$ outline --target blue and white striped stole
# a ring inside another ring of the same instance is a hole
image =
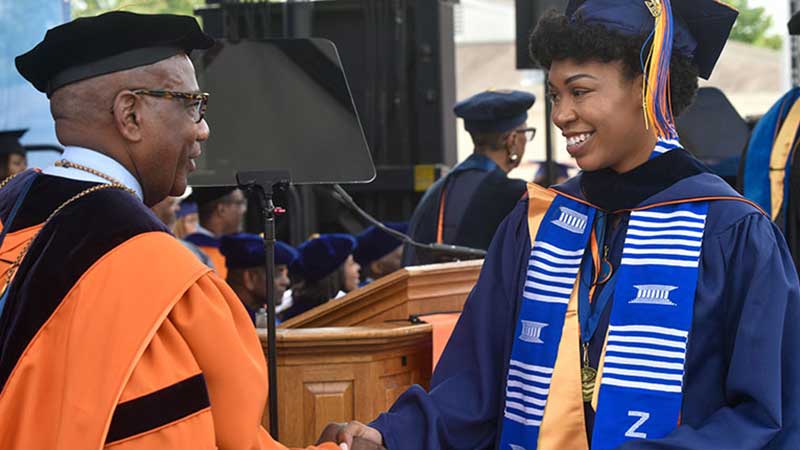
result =
[[[544,216],[532,246],[522,298],[508,373],[502,436],[500,449],[533,450],[537,441],[549,392],[550,383],[555,365],[567,308],[587,243],[596,209],[561,196],[556,196]]]
[[[660,206],[632,212],[616,283],[607,343],[601,367],[598,405],[591,447],[596,450],[613,449],[628,440],[664,437],[678,426],[680,411],[686,347],[691,324],[701,248],[708,202],[697,202]],[[595,209],[577,201],[557,195],[544,216],[532,246],[509,368],[500,449],[533,450],[538,448],[540,430],[545,413],[567,307],[588,242]]]
[[[655,146],[653,151],[648,159],[653,159],[669,151],[680,148],[683,148],[681,144],[677,139],[671,140],[659,138]]]
[[[635,211],[631,214],[615,291],[603,365],[597,412],[592,441],[594,450],[614,449],[627,440],[664,437],[677,427],[680,414],[686,350],[691,323],[708,202],[697,202],[657,207],[646,211]]]

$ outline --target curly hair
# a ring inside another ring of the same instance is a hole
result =
[[[579,16],[571,19],[556,11],[551,10],[543,16],[530,37],[529,48],[531,58],[543,68],[549,70],[553,61],[572,59],[578,62],[597,61],[607,63],[618,61],[622,63],[627,78],[632,79],[643,73],[640,57],[642,47],[647,38],[644,34],[634,38],[609,30],[601,25],[587,23]],[[676,118],[691,104],[698,89],[698,71],[689,58],[673,53],[670,63],[670,94],[673,114]]]

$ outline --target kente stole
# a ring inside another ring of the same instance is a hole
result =
[[[591,448],[595,450],[613,449],[629,439],[661,439],[679,425],[686,346],[691,325],[700,256],[708,202],[700,201],[653,207],[632,211],[617,276],[609,326],[595,390],[596,415]],[[529,226],[532,246],[509,365],[500,450],[588,450],[581,392],[577,284],[579,268],[588,244],[596,208],[531,184],[529,191]]]

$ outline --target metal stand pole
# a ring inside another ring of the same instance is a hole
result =
[[[276,302],[274,284],[275,273],[274,252],[276,239],[275,232],[275,209],[272,197],[272,192],[267,193],[265,189],[259,188],[259,198],[260,208],[262,213],[264,228],[264,242],[266,258],[265,263],[266,272],[267,312],[268,356],[269,390],[270,433],[274,440],[279,440],[278,406],[276,334]]]
[[[289,186],[289,174],[285,171],[266,171],[264,172],[241,172],[237,174],[237,180],[240,188],[253,191],[257,193],[264,224],[265,265],[266,271],[267,304],[268,374],[270,435],[277,441],[279,437],[277,369],[276,322],[276,303],[274,283],[275,266],[274,262],[275,234],[275,207],[273,201],[273,193],[276,188]]]

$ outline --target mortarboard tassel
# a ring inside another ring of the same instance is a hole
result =
[[[670,90],[670,64],[673,42],[673,18],[670,0],[643,0],[654,17],[655,25],[653,32],[645,42],[642,51],[643,55],[649,41],[651,45],[646,59],[642,59],[642,68],[644,75],[643,96],[645,123],[648,130],[652,124],[657,137],[664,139],[677,139],[677,134],[671,107]]]

